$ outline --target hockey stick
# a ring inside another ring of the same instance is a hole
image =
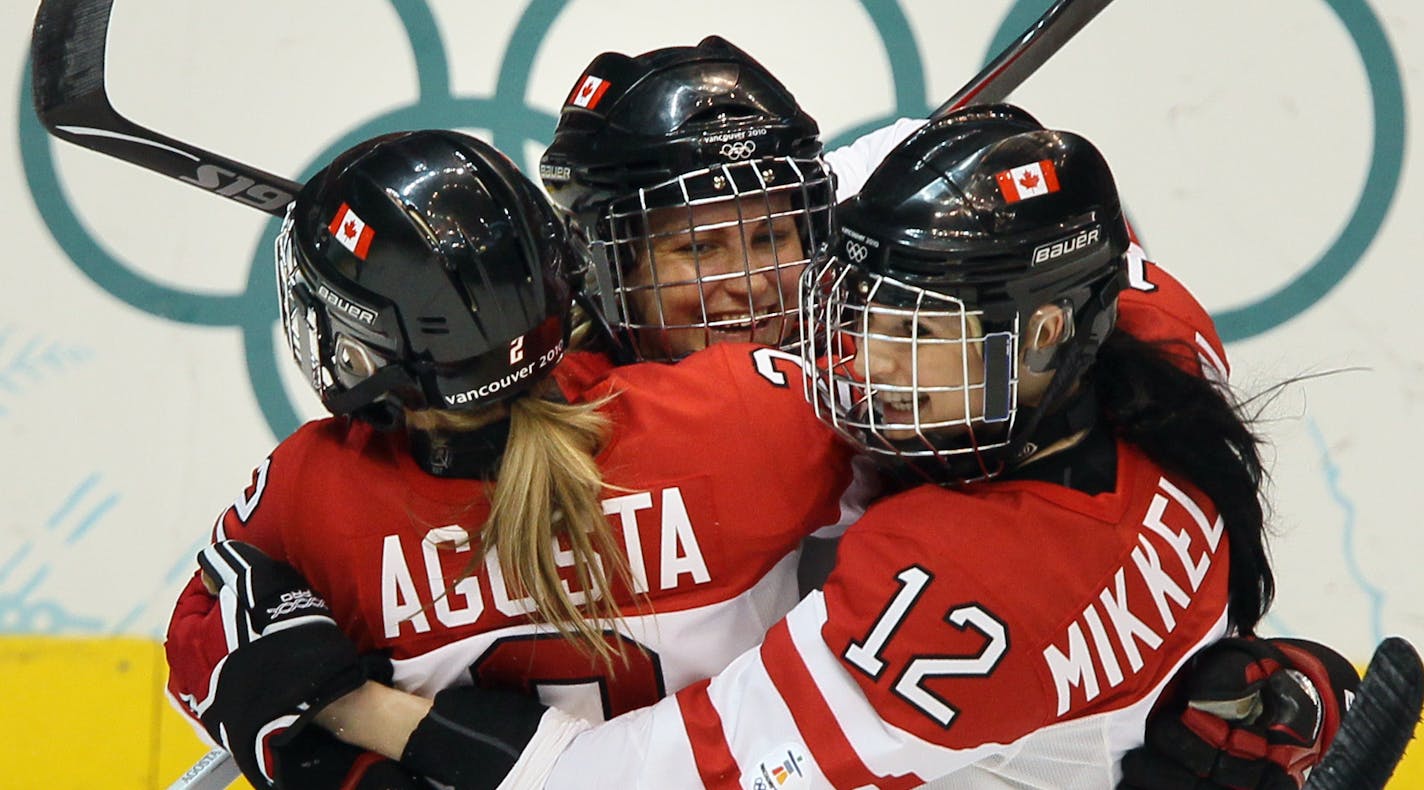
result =
[[[1383,790],[1400,760],[1420,721],[1421,709],[1424,705],[1424,668],[1419,655],[1409,642],[1399,637],[1388,637],[1377,647],[1356,695],[1322,761],[1316,766],[1303,786],[1303,790]]]
[[[224,790],[241,775],[229,752],[221,749],[215,749],[209,752],[169,786],[167,790]]]
[[[1058,0],[1016,40],[996,56],[985,68],[930,114],[930,119],[936,119],[965,106],[999,102],[1020,85],[1097,15],[1112,0]]]
[[[132,163],[277,216],[282,216],[301,184],[152,131],[127,120],[112,107],[105,86],[105,58],[112,0],[43,0],[36,15],[31,44],[32,89],[35,109],[43,125],[55,136],[81,146]]]
[[[109,100],[105,85],[106,44],[113,0],[44,0],[38,10],[32,35],[31,59],[34,106],[39,117],[51,134],[75,144],[129,162],[280,217],[300,187],[298,183],[142,127],[119,114]],[[1058,0],[1026,31],[929,117],[936,118],[965,105],[995,102],[1009,95],[1094,17],[1112,0]]]

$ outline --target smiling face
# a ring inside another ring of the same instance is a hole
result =
[[[984,355],[977,317],[946,307],[938,310],[871,306],[862,317],[863,328],[857,340],[853,369],[869,396],[868,405],[879,434],[893,442],[914,438],[926,429],[944,434],[961,433],[984,415]]]
[[[645,357],[678,358],[719,342],[751,342],[775,346],[796,333],[796,282],[806,264],[806,256],[789,195],[747,197],[695,206],[660,209],[649,212],[649,234],[637,244],[635,262],[623,282],[639,345]]]

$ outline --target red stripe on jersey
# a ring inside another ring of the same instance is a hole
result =
[[[676,697],[700,777],[704,786],[710,790],[725,788],[729,790],[740,790],[740,770],[727,742],[720,717],[707,694],[707,688],[710,681],[704,679],[679,691]]]
[[[834,713],[826,703],[792,641],[787,624],[784,619],[769,630],[761,648],[762,663],[789,710],[808,748],[821,770],[835,787],[858,787],[871,786],[885,790],[899,790],[920,787],[925,782],[913,773],[886,777],[875,774],[864,764],[839,725]]]

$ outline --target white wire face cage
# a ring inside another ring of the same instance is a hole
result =
[[[324,314],[311,295],[311,285],[297,262],[294,250],[295,200],[288,208],[274,243],[275,270],[283,335],[294,360],[302,370],[309,385],[320,395],[325,395],[336,383],[326,357],[326,337],[329,333]]]
[[[805,313],[801,347],[806,375],[806,394],[818,417],[862,450],[886,462],[927,468],[924,462],[941,463],[951,471],[949,478],[964,482],[991,477],[999,466],[983,457],[1010,445],[1017,414],[1019,318],[1015,317],[985,333],[985,312],[969,308],[958,299],[831,260],[805,274],[800,291]]]
[[[591,246],[607,261],[606,283],[598,283],[610,322],[623,327],[638,359],[672,361],[718,342],[751,342],[773,346],[795,341],[799,335],[798,280],[808,264],[822,253],[829,239],[835,189],[821,159],[777,157],[722,164],[685,174],[610,203]]]
[[[289,349],[310,385],[324,401],[336,393],[355,386],[392,362],[385,354],[344,329],[339,315],[334,319],[318,295],[325,292],[325,287],[310,280],[297,260],[295,233],[295,202],[289,208],[274,243],[279,306],[283,333]],[[377,316],[368,313],[374,322]]]

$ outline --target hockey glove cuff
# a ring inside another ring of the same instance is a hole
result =
[[[252,545],[225,540],[203,549],[197,561],[216,588],[229,652],[215,670],[215,691],[199,717],[211,736],[231,752],[244,775],[257,787],[273,787],[276,775],[275,752],[296,737],[311,717],[325,705],[360,686],[366,678],[354,644],[339,630],[326,603],[292,567],[272,559]]]
[[[534,699],[510,691],[462,686],[443,690],[434,697],[432,708],[411,734],[401,758],[401,763],[418,774],[452,786],[458,790],[495,790],[512,770],[538,730],[548,708]]]

